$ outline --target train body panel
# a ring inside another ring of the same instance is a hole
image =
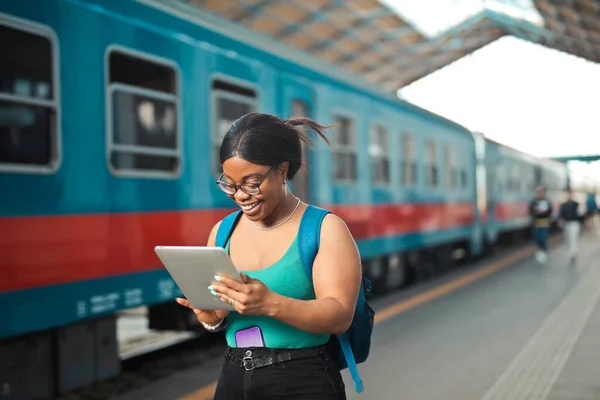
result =
[[[65,279],[68,283],[38,285],[25,289],[0,291],[3,323],[0,327],[0,338],[6,338],[75,323],[83,319],[99,317],[125,309],[145,305],[151,305],[171,300],[182,294],[164,268],[156,268],[149,270],[145,267],[141,272],[123,273],[123,268],[113,268],[117,273],[111,276],[106,270],[100,277],[89,279],[81,278],[80,268],[76,267],[63,271],[77,279]],[[401,236],[380,236],[374,239],[357,239],[360,252],[370,256],[380,255],[383,251],[389,252],[401,249],[408,250],[425,246],[431,246],[469,235],[470,227],[435,230],[427,234],[421,232],[408,234]],[[34,280],[39,280],[39,275],[28,277]]]
[[[323,123],[343,122],[350,141],[344,170],[325,143],[316,142],[303,185],[292,183],[305,199],[328,208],[346,220],[365,260],[462,241],[477,249],[474,166],[474,142],[470,132],[456,124],[410,104],[365,91],[132,1],[98,1],[55,0],[35,8],[32,1],[10,1],[2,2],[0,23],[16,31],[29,31],[30,24],[53,39],[52,61],[44,67],[56,72],[52,81],[56,136],[55,169],[30,173],[12,165],[0,164],[0,186],[16,188],[0,198],[0,224],[6,227],[0,234],[0,274],[11,278],[0,283],[0,303],[17,304],[16,299],[32,299],[14,307],[2,307],[8,322],[0,333],[0,338],[52,328],[129,307],[165,301],[173,289],[152,250],[156,244],[204,244],[213,225],[234,207],[214,183],[219,174],[216,151],[222,136],[235,119],[246,112],[257,111],[287,116],[301,112]],[[51,311],[37,322],[26,317],[42,297],[52,298]],[[340,144],[334,131],[334,143]]]
[[[564,199],[564,191],[568,185],[568,178],[567,167],[563,164],[532,156],[489,139],[485,139],[486,148],[485,153],[486,173],[487,205],[488,213],[485,225],[486,239],[492,243],[496,242],[501,234],[524,230],[530,227],[529,204],[535,194],[536,185],[544,185],[547,189],[547,195],[553,206],[553,220],[557,219],[560,202]]]
[[[560,205],[565,199],[565,191],[569,185],[569,172],[567,166],[563,163],[548,159],[540,159],[538,168],[540,172],[540,183],[546,187],[548,197],[553,207],[553,219],[556,223],[558,217]]]
[[[486,166],[487,203],[488,215],[485,228],[487,240],[492,244],[497,242],[499,235],[505,232],[510,232],[525,228],[530,222],[528,210],[528,204],[533,195],[535,162],[534,158],[486,138],[485,142]]]

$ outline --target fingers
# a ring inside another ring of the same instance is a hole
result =
[[[176,298],[176,302],[181,305],[185,307],[187,307],[191,309],[193,308],[187,299],[181,298]]]
[[[248,309],[248,306],[243,302],[237,300],[233,303],[233,307],[237,312],[241,314],[245,314]],[[233,298],[232,298],[225,294],[219,294],[218,296],[224,301],[231,305],[232,303]]]
[[[254,280],[245,274],[244,274],[240,272],[240,277],[241,277],[243,282],[246,284],[252,283]]]
[[[208,288],[211,293],[219,297],[225,301],[231,304],[231,300],[234,299],[238,302],[244,302],[248,296],[246,295],[226,286],[223,284],[213,284]]]
[[[244,314],[248,309],[248,303],[250,299],[250,296],[244,293],[241,293],[225,285],[225,284],[220,283],[218,284],[214,284],[209,287],[212,294],[218,297],[222,300],[233,306],[235,310],[241,314]],[[236,301],[232,304],[232,300]]]
[[[232,302],[232,298],[224,294],[217,294],[217,298],[218,297],[225,302],[231,305]],[[238,302],[236,301],[234,304],[234,309],[236,304],[237,305]]]
[[[176,298],[176,302],[181,305],[190,309],[198,316],[199,316],[205,311],[203,310],[197,309],[193,308],[193,307],[187,299],[180,298]]]
[[[216,275],[214,278],[219,284],[224,285],[239,292],[245,292],[246,289],[247,291],[246,285],[245,283],[241,283],[234,280],[230,278],[224,276],[220,276]],[[219,286],[221,285],[217,285],[215,286]]]
[[[215,310],[215,314],[218,319],[222,319],[227,317],[230,313],[230,311],[228,310]]]

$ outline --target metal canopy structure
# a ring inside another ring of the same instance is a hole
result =
[[[530,1],[534,10],[540,17],[540,23],[512,16],[495,8],[485,7],[459,24],[432,37],[427,35],[390,6],[378,0],[139,0],[148,3],[160,3],[161,8],[175,10],[188,16],[204,17],[208,14],[247,29],[249,34],[265,36],[326,63],[334,69],[340,68],[388,91],[393,92],[441,68],[505,35],[510,35],[600,63],[600,0],[494,0],[509,5]]]
[[[552,157],[552,159],[561,162],[565,163],[571,161],[577,161],[587,163],[591,163],[595,162],[600,161],[600,155],[576,155],[574,156],[556,157]]]

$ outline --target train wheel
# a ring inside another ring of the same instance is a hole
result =
[[[384,279],[383,288],[386,291],[392,291],[398,289],[403,286],[406,282],[407,278],[406,266],[405,259],[403,254],[394,254],[387,258],[387,266],[386,275]]]
[[[377,258],[370,259],[363,262],[363,270],[366,277],[372,282],[373,288],[373,293],[382,293],[385,289],[385,282],[387,269],[385,263],[385,259],[382,257],[375,257]]]

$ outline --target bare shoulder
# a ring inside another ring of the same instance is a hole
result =
[[[326,215],[322,222],[321,231],[321,241],[327,243],[336,243],[339,245],[346,246],[350,245],[355,247],[355,243],[350,231],[343,219],[334,214],[331,213]]]
[[[215,246],[216,242],[216,238],[217,232],[220,226],[222,221],[218,221],[213,227],[210,232],[207,244],[207,246],[212,247],[210,246]]]
[[[323,234],[329,235],[344,234],[350,234],[349,230],[345,222],[338,216],[332,213],[330,213],[325,216],[323,220],[321,229]]]
[[[318,252],[313,269],[314,286],[317,298],[333,298],[347,305],[348,310],[352,310],[352,305],[356,303],[361,276],[361,260],[357,245],[346,224],[338,215],[328,214],[323,220],[321,228],[321,245]]]

